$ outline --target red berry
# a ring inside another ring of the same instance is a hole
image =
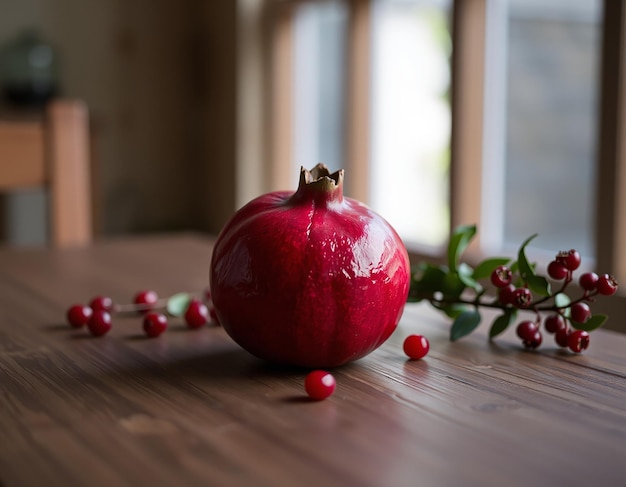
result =
[[[113,302],[111,298],[107,296],[96,296],[91,300],[90,305],[93,311],[101,310],[106,311],[110,311],[113,306]]]
[[[562,263],[568,270],[573,271],[577,269],[580,265],[581,261],[581,256],[576,250],[572,249],[568,251],[562,251],[557,254],[556,260]]]
[[[523,321],[518,324],[516,330],[517,336],[523,340],[529,340],[533,339],[535,335],[538,330],[536,323],[529,321]]]
[[[578,353],[588,348],[590,339],[589,332],[582,330],[576,330],[569,334],[567,346],[569,347],[571,351]]]
[[[509,285],[498,290],[498,295],[500,303],[504,305],[514,304],[515,300],[514,293],[516,289],[513,284],[509,284]]]
[[[152,290],[145,290],[137,293],[134,297],[134,304],[138,305],[139,311],[144,313],[149,311],[149,310],[153,309],[158,300],[158,296],[156,292]]]
[[[491,281],[494,286],[498,288],[503,288],[507,286],[511,283],[513,277],[511,270],[507,267],[502,265],[497,267],[491,274]]]
[[[70,307],[67,312],[67,319],[69,323],[72,327],[79,328],[84,326],[89,320],[93,312],[91,308],[87,306],[77,304]]]
[[[148,337],[156,337],[163,333],[167,328],[168,325],[167,318],[164,314],[160,313],[149,312],[149,313],[145,315],[143,322],[143,327],[144,331]]]
[[[582,288],[587,291],[591,291],[595,290],[598,282],[599,278],[597,274],[593,272],[588,272],[580,275],[579,279],[579,283]]]
[[[529,306],[532,301],[532,294],[530,290],[526,288],[517,288],[514,292],[514,302],[513,304],[519,308],[525,308]]]
[[[591,315],[591,311],[589,305],[582,302],[578,302],[571,305],[570,310],[570,316],[573,321],[581,324],[587,322]]]
[[[428,354],[429,350],[429,343],[426,337],[419,335],[409,335],[404,341],[403,345],[403,349],[405,353],[410,359],[417,360],[422,358]]]
[[[618,283],[616,279],[611,275],[607,274],[603,274],[598,278],[597,287],[598,292],[603,295],[608,295],[606,296],[612,295],[616,292],[618,287]]]
[[[548,274],[551,278],[557,280],[561,280],[566,278],[569,272],[566,266],[560,261],[555,260],[550,262],[547,268]]]
[[[305,390],[310,398],[316,400],[323,400],[333,394],[336,386],[336,382],[333,375],[325,371],[320,370],[316,370],[309,373],[305,378]]]
[[[547,317],[544,322],[544,326],[546,330],[550,333],[557,333],[558,331],[567,327],[565,320],[560,314],[554,314]]]
[[[537,329],[537,330],[533,335],[532,337],[523,340],[523,346],[528,349],[535,349],[539,347],[541,345],[542,341],[542,335],[539,329]]]
[[[561,347],[567,347],[568,345],[568,338],[570,334],[570,330],[569,330],[566,325],[566,328],[561,329],[556,332],[555,335],[555,342]]]
[[[100,336],[104,335],[110,331],[112,325],[111,322],[111,316],[106,310],[98,309],[93,311],[92,315],[89,320],[87,324],[89,330],[92,335],[96,336]]]
[[[209,320],[209,316],[207,306],[197,299],[192,299],[188,306],[184,316],[188,327],[193,329],[198,328],[206,324]]]

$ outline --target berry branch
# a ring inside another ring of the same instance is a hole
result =
[[[447,265],[438,266],[428,263],[422,263],[413,269],[408,302],[426,301],[453,319],[449,338],[454,341],[467,335],[477,328],[482,319],[479,308],[497,309],[501,311],[491,325],[489,334],[490,340],[502,333],[517,320],[519,310],[535,313],[534,320],[523,320],[517,326],[516,331],[525,348],[534,349],[542,344],[541,324],[542,314],[547,314],[543,323],[546,331],[554,334],[557,344],[578,353],[589,345],[589,332],[603,325],[608,317],[600,314],[592,315],[590,305],[598,294],[608,296],[615,294],[618,284],[614,277],[608,274],[598,275],[592,271],[579,275],[578,282],[583,291],[579,297],[572,299],[567,293],[581,262],[581,256],[576,250],[560,251],[547,267],[547,275],[554,282],[562,282],[557,291],[552,290],[551,281],[536,273],[536,265],[529,262],[526,256],[526,247],[537,235],[530,236],[520,246],[516,260],[504,257],[489,258],[481,262],[474,268],[461,261],[461,256],[476,233],[476,226],[461,226],[452,233],[447,251]]]
[[[183,317],[188,328],[193,329],[199,328],[210,322],[219,324],[212,305],[210,292],[207,290],[202,293],[177,293],[167,298],[159,299],[157,293],[151,290],[136,293],[132,304],[115,304],[109,296],[96,296],[90,301],[89,305],[75,304],[68,309],[66,317],[70,325],[74,328],[81,328],[85,326],[93,336],[102,336],[109,332],[112,326],[112,315],[121,314],[143,314],[143,330],[148,337],[156,337],[163,333],[168,327],[168,317]]]

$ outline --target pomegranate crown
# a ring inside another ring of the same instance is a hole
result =
[[[308,170],[301,165],[300,180],[300,185],[308,185],[317,183],[318,185],[329,186],[329,189],[343,184],[344,170],[340,169],[332,173],[326,165],[322,163],[319,163],[310,170]]]
[[[299,185],[297,190],[291,198],[291,203],[297,203],[313,199],[318,204],[324,205],[340,203],[343,201],[343,184],[344,170],[341,169],[331,173],[326,165],[319,163],[309,171],[303,167],[301,169]]]

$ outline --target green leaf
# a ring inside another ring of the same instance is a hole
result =
[[[512,322],[516,319],[517,315],[517,309],[512,309],[507,311],[495,319],[491,326],[489,334],[490,339],[495,337],[505,331]]]
[[[529,263],[525,254],[526,247],[533,239],[537,237],[537,234],[535,234],[525,240],[520,247],[518,254],[518,260],[519,272],[522,278],[527,281],[528,277],[535,275],[534,269]]]
[[[427,263],[422,263],[412,269],[412,276],[409,294],[407,302],[418,302],[424,299],[430,299],[435,293],[440,292],[444,289],[446,277],[448,273],[447,267],[443,266],[438,266]]]
[[[526,282],[531,290],[535,293],[541,296],[549,296],[551,293],[551,289],[550,284],[544,277],[536,275],[526,276]]]
[[[443,289],[445,280],[447,275],[447,268],[425,263],[419,265],[415,271],[414,270],[411,286],[412,291],[419,293],[426,293],[431,294]]]
[[[471,310],[469,311],[465,311],[458,316],[453,323],[450,332],[450,340],[455,341],[469,334],[480,324],[481,316],[477,310]]]
[[[587,331],[592,331],[602,326],[608,318],[607,315],[597,314],[590,317],[588,321],[584,323],[578,323],[570,320],[572,324],[572,326],[576,329]]]
[[[466,288],[466,286],[460,278],[458,273],[454,272],[449,272],[445,274],[442,288],[440,290],[446,299],[454,299],[460,297],[460,296]]]
[[[459,279],[464,285],[475,290],[478,294],[482,291],[482,287],[473,277],[473,270],[468,264],[464,263],[460,263],[458,267],[457,272]]]
[[[475,225],[464,225],[456,228],[453,232],[450,239],[447,252],[448,264],[449,270],[456,273],[460,257],[467,247],[477,230]]]
[[[167,302],[167,311],[170,315],[175,317],[182,316],[185,312],[192,298],[191,294],[182,292],[175,294],[170,297]]]
[[[555,295],[554,301],[556,306],[563,309],[564,316],[569,317],[570,315],[570,310],[569,306],[571,302],[569,296],[563,293],[559,293]]]
[[[445,313],[449,318],[456,319],[460,315],[467,310],[467,306],[460,304],[455,303],[453,304],[434,304],[433,302],[433,306]]]
[[[501,257],[496,257],[487,259],[479,263],[474,270],[472,275],[473,279],[477,280],[486,278],[490,277],[494,270],[499,266],[507,264],[510,260],[509,258]]]
[[[416,302],[429,298],[443,289],[448,269],[445,267],[439,267],[428,263],[424,263],[414,268],[411,280],[411,286],[409,290],[409,295],[406,301]]]
[[[563,308],[568,307],[571,302],[569,296],[563,293],[559,293],[555,295],[555,305],[560,308]]]

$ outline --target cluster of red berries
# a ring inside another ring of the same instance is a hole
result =
[[[151,290],[139,291],[134,297],[133,303],[128,305],[116,305],[109,296],[96,296],[90,301],[89,305],[75,304],[68,309],[66,314],[68,323],[74,328],[81,328],[85,326],[93,336],[102,336],[109,332],[112,326],[112,315],[119,313],[138,313],[143,314],[143,331],[149,337],[156,337],[162,334],[168,327],[168,317],[162,310],[166,308],[168,300],[160,300],[156,292]],[[197,329],[210,322],[218,323],[216,315],[211,303],[210,293],[207,289],[203,294],[203,298],[190,298],[183,315],[186,326],[191,329]]]
[[[590,340],[590,336],[587,331],[573,329],[568,326],[565,320],[561,315],[555,314],[547,317],[544,322],[544,327],[547,332],[554,334],[556,343],[561,347],[567,347],[573,352],[580,353],[588,347]],[[535,349],[542,343],[542,337],[540,328],[537,322],[527,320],[519,323],[516,329],[517,336],[521,339],[523,344],[526,348]]]
[[[499,266],[491,273],[491,282],[498,290],[498,299],[501,305],[536,311],[535,321],[526,320],[519,323],[516,329],[517,336],[521,339],[525,348],[534,349],[540,346],[543,339],[540,327],[540,318],[539,311],[550,311],[544,322],[545,331],[554,335],[557,344],[579,354],[589,346],[589,332],[575,328],[588,322],[592,315],[589,304],[597,294],[608,296],[615,294],[618,284],[615,278],[608,274],[598,275],[593,272],[586,272],[580,275],[578,282],[584,294],[578,299],[561,306],[556,305],[540,308],[539,304],[546,302],[546,298],[534,299],[533,294],[524,281],[518,287],[514,283],[514,276],[512,270],[505,266]],[[573,272],[581,266],[581,255],[574,249],[567,251],[560,251],[547,267],[547,274],[552,280],[564,282],[561,289],[550,298],[563,292],[573,279]]]

